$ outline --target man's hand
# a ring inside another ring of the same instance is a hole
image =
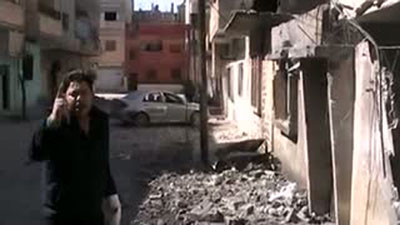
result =
[[[119,198],[117,194],[106,197],[106,198],[103,199],[102,205],[102,209],[105,217],[106,225],[120,225],[121,217],[121,204]]]
[[[60,89],[62,89],[61,84],[60,86],[57,93],[56,98],[54,102],[52,112],[48,118],[47,121],[48,125],[60,124],[63,119],[66,119],[69,124],[70,117],[67,106],[67,103],[65,99],[65,94],[61,92],[63,91]]]

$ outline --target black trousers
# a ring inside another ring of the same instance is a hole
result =
[[[45,218],[45,225],[104,225],[104,219],[102,215],[96,216],[85,217],[79,218],[67,216],[52,215]]]

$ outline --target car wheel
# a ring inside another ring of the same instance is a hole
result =
[[[140,114],[136,114],[133,119],[134,124],[138,126],[147,126],[150,122],[149,116],[147,114],[143,113],[138,113]]]
[[[192,126],[200,126],[201,121],[200,114],[199,112],[194,112],[191,116],[190,122]]]

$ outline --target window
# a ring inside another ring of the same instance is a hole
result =
[[[63,13],[62,16],[62,26],[64,31],[68,31],[69,29],[69,15],[65,13]]]
[[[115,51],[116,49],[116,41],[114,40],[106,40],[105,45],[105,50],[108,51]]]
[[[243,92],[244,85],[243,84],[244,76],[244,72],[243,63],[240,63],[238,67],[238,92],[239,96],[242,96]]]
[[[116,21],[117,19],[117,13],[115,12],[105,12],[104,15],[104,20],[107,21]]]
[[[182,79],[181,70],[182,69],[172,69],[171,72],[171,78],[174,80],[180,80]]]
[[[184,104],[184,103],[183,99],[178,96],[168,93],[163,93],[165,94],[165,98],[167,103],[180,104]]]
[[[146,73],[146,77],[148,81],[153,81],[157,80],[158,75],[156,70],[150,70]]]
[[[160,40],[156,40],[154,41],[150,41],[141,43],[141,50],[149,52],[157,52],[162,51],[163,47],[162,41]]]
[[[24,56],[23,61],[23,74],[24,80],[33,80],[33,69],[34,59],[33,55],[29,54],[28,54]]]
[[[181,45],[179,44],[171,44],[170,47],[170,52],[173,53],[181,53],[182,49]]]
[[[252,106],[256,109],[256,113],[259,114],[261,113],[261,89],[262,81],[261,83],[262,65],[262,60],[259,58],[257,58],[252,60],[251,89],[251,102]]]
[[[232,95],[234,95],[232,91],[233,89],[232,79],[231,76],[232,76],[231,72],[231,68],[228,68],[227,71],[227,78],[226,82],[227,90],[228,97],[233,101],[234,101],[234,96]]]
[[[8,65],[0,65],[0,73],[1,95],[2,109],[7,110],[9,110],[11,101],[10,100],[10,78],[9,74],[10,69]]]
[[[135,60],[136,58],[136,50],[133,48],[132,47],[129,51],[129,59],[131,60]]]
[[[293,141],[297,141],[297,108],[298,74],[299,72],[296,66],[292,61],[282,60],[279,63],[278,69],[275,74],[273,83],[274,87],[274,96],[275,118],[277,127],[287,136],[293,140]]]
[[[163,99],[161,93],[155,92],[157,93],[150,93],[144,97],[143,101],[146,102],[163,102]]]

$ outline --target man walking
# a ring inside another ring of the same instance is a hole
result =
[[[29,155],[31,160],[44,162],[44,198],[44,208],[47,224],[52,225],[104,225],[119,224],[121,213],[121,208],[114,182],[110,172],[109,159],[109,129],[108,116],[93,105],[94,94],[93,89],[94,77],[81,71],[75,71],[68,74],[60,86],[51,113],[34,135]]]

